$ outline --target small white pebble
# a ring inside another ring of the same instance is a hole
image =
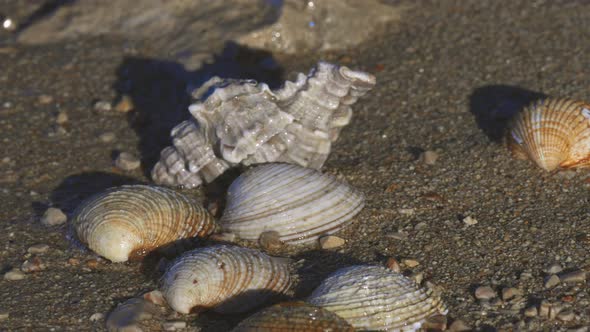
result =
[[[469,225],[469,226],[477,224],[479,222],[476,219],[470,216],[466,216],[468,217],[463,218],[463,222],[467,225]]]
[[[434,165],[439,157],[439,155],[434,151],[429,150],[422,153],[421,154],[419,158],[420,161],[427,165]]]
[[[479,286],[475,291],[475,295],[476,299],[481,300],[489,300],[496,297],[497,295],[496,293],[491,287],[487,286]]]
[[[561,265],[557,263],[554,263],[549,265],[542,271],[548,274],[556,274],[562,271],[563,269],[563,267]]]
[[[522,295],[522,292],[519,290],[515,288],[511,287],[507,288],[503,288],[502,291],[502,300],[504,301],[508,301],[514,298]]]
[[[560,282],[561,281],[559,277],[556,275],[551,275],[546,278],[544,283],[544,287],[548,289],[557,286]]]
[[[94,322],[98,321],[103,320],[105,315],[102,313],[95,313],[91,315],[89,319],[92,322]]]
[[[115,161],[115,166],[121,170],[130,171],[134,170],[140,167],[141,163],[139,159],[132,154],[127,152],[123,152],[118,155],[118,156]]]
[[[49,245],[45,244],[37,244],[32,246],[27,249],[27,252],[33,254],[41,254],[47,252],[49,248]]]
[[[162,323],[162,328],[166,331],[175,331],[178,329],[182,329],[186,328],[186,322],[182,321],[170,321]]]
[[[94,110],[98,112],[108,112],[112,110],[112,105],[110,102],[106,101],[97,101],[94,105]]]
[[[453,332],[461,332],[472,331],[472,327],[468,325],[463,321],[458,319],[454,321],[453,322],[450,326],[449,325],[448,331]]]
[[[53,226],[62,224],[66,222],[67,221],[67,217],[60,209],[52,207],[51,207],[46,210],[41,219],[41,221],[44,225],[49,226]]]
[[[336,236],[328,235],[329,236],[324,236],[319,239],[321,249],[332,249],[340,247],[344,245],[346,241],[345,240],[341,238]]]
[[[65,124],[68,120],[68,116],[66,112],[64,111],[62,111],[57,114],[56,121],[57,124],[61,125]]]
[[[565,273],[559,275],[560,280],[565,283],[581,283],[586,281],[586,275],[585,271],[580,270],[576,270],[578,271],[574,271]]]
[[[410,216],[414,214],[415,212],[415,210],[411,208],[401,208],[403,209],[398,209],[398,212],[403,215],[408,216]]]
[[[4,274],[4,279],[9,281],[13,281],[25,279],[26,275],[21,271],[18,269],[14,268],[8,272]]]
[[[403,259],[401,263],[410,268],[412,268],[418,266],[420,264],[417,260],[411,259]]]
[[[115,133],[111,132],[104,132],[106,133],[102,133],[99,137],[99,140],[104,143],[109,143],[113,142],[116,138],[116,137]]]

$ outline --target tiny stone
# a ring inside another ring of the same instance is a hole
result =
[[[431,316],[426,319],[421,327],[424,330],[430,331],[431,330],[439,331],[443,331],[446,329],[447,325],[447,319],[445,315],[434,315],[432,316]]]
[[[545,279],[544,287],[548,289],[556,286],[560,283],[560,279],[557,275],[553,274]]]
[[[403,215],[410,216],[414,214],[415,212],[415,210],[411,208],[405,209],[406,208],[402,209],[398,209],[398,212]]]
[[[562,271],[563,269],[563,267],[561,265],[557,263],[554,263],[549,265],[542,271],[548,274],[556,274]]]
[[[47,267],[38,257],[34,257],[32,258],[27,260],[22,264],[21,269],[23,272],[27,273],[38,272],[46,269]]]
[[[497,296],[495,292],[491,287],[487,286],[479,286],[475,291],[475,295],[476,299],[481,300],[489,300],[496,297]]]
[[[387,259],[386,263],[386,267],[391,270],[395,272],[400,273],[401,272],[401,268],[398,262],[395,258],[391,257]]]
[[[88,268],[93,269],[97,268],[99,264],[98,260],[94,259],[90,259],[85,263]]]
[[[549,317],[549,313],[551,308],[551,304],[546,300],[542,300],[540,305],[539,306],[538,311],[538,315],[543,318],[547,318]]]
[[[0,321],[5,320],[9,318],[9,313],[7,312],[0,312]]]
[[[462,332],[471,331],[472,329],[472,327],[468,325],[464,321],[457,319],[449,326],[448,331],[453,332]]]
[[[420,161],[427,165],[434,165],[439,157],[439,155],[434,151],[429,150],[422,153],[421,154],[419,158]]]
[[[26,277],[24,273],[18,269],[15,268],[4,274],[4,279],[10,281],[22,280],[23,279]]]
[[[47,252],[49,248],[49,245],[45,244],[36,244],[38,245],[34,245],[28,248],[27,252],[31,254],[41,254]]]
[[[44,225],[49,226],[53,226],[62,224],[66,222],[67,221],[67,217],[60,209],[56,208],[50,207],[45,212],[41,219],[41,221]]]
[[[535,306],[531,306],[527,308],[526,308],[524,312],[525,317],[536,317],[538,313],[537,308]]]
[[[512,299],[518,296],[521,296],[522,294],[523,293],[519,290],[515,288],[511,287],[507,288],[503,288],[502,291],[502,299],[503,301],[507,301]]]
[[[181,329],[186,328],[186,322],[182,321],[170,321],[162,323],[162,326],[165,331],[176,331],[177,329]]]
[[[406,265],[407,267],[412,268],[418,266],[420,263],[417,261],[413,259],[403,259],[402,262],[402,264]]]
[[[283,242],[280,239],[280,235],[278,232],[274,231],[266,231],[261,234],[258,241],[260,247],[266,250],[270,250],[277,249],[283,246]]]
[[[139,159],[133,155],[129,153],[125,152],[123,152],[119,154],[114,163],[116,167],[122,170],[127,171],[131,171],[136,169],[140,167],[141,163]]]
[[[410,277],[410,279],[414,280],[415,283],[419,285],[421,284],[424,278],[424,273],[420,272],[416,272],[418,273],[414,273],[408,277]]]
[[[111,111],[112,107],[111,103],[107,101],[97,101],[93,106],[95,111],[100,112],[107,112]]]
[[[38,97],[38,102],[41,104],[48,104],[52,102],[53,101],[53,97],[51,95],[47,95],[43,94]]]
[[[116,137],[115,133],[111,132],[104,132],[106,133],[102,133],[99,137],[99,140],[104,143],[108,143],[113,142],[116,138]]]
[[[118,112],[126,113],[134,109],[134,107],[133,100],[127,95],[123,95],[120,101],[115,105],[114,110]]]
[[[563,304],[557,303],[555,303],[551,305],[549,316],[549,319],[556,319],[556,318],[560,312],[564,309]]]
[[[468,216],[464,218],[463,221],[466,225],[474,225],[478,223],[478,221],[474,218],[470,216]]]
[[[319,239],[321,249],[332,249],[340,247],[344,245],[346,241],[343,239],[339,237],[331,235],[327,235],[329,236],[324,236]]]
[[[69,258],[67,262],[68,262],[69,265],[76,266],[80,264],[80,260],[76,258]]]
[[[404,232],[398,232],[394,233],[386,235],[387,237],[392,238],[396,240],[404,241],[408,239],[408,234]]]
[[[560,280],[565,283],[581,283],[586,281],[586,275],[585,271],[581,270],[576,270],[578,271],[567,272],[569,273],[564,273],[559,275]]]
[[[68,116],[66,112],[64,111],[62,111],[57,114],[56,121],[57,124],[61,125],[65,124],[68,120]]]
[[[104,314],[102,313],[95,313],[91,315],[89,319],[92,323],[93,322],[99,321],[104,319]]]

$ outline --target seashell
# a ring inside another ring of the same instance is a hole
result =
[[[559,98],[555,99],[547,99],[535,102],[526,108],[512,119],[507,137],[508,147],[516,158],[533,160],[536,164],[547,171],[551,171],[557,168],[565,168],[586,167],[590,166],[590,104],[580,101]]]
[[[418,287],[412,280],[400,274],[379,266],[352,266],[337,271],[321,283],[308,299],[310,304],[322,307],[335,313],[346,320],[357,329],[364,330],[409,331],[416,331],[428,317],[437,314],[446,314],[447,310],[439,297],[433,295],[431,290]]]
[[[333,233],[344,227],[364,207],[364,197],[363,193],[331,176],[312,169],[290,164],[274,164],[261,165],[249,170],[237,178],[228,189],[227,204],[222,217],[219,222],[223,229],[247,240],[258,240],[263,233],[273,231],[278,233],[280,241],[291,244],[308,243],[317,240],[320,236]]]
[[[351,332],[355,329],[342,318],[335,314],[327,310],[301,302],[285,302],[266,308],[244,320],[233,329],[232,332],[254,332],[258,331],[277,332],[290,331],[295,332],[318,331],[316,332],[333,331],[347,331]]]
[[[71,225],[76,233],[79,241],[85,244],[96,253],[114,262],[123,262],[131,258],[141,257],[155,249],[182,239],[206,236],[213,232],[215,225],[214,219],[204,208],[188,197],[170,189],[156,186],[136,185],[128,185],[109,189],[90,198],[81,204],[74,213]]]
[[[192,118],[179,124],[172,131],[173,146],[165,148],[161,153],[161,158],[152,171],[152,178],[156,183],[189,187],[199,186],[203,181],[210,182],[229,168],[239,164],[247,165],[271,162],[284,162],[319,169],[328,157],[332,142],[338,138],[341,129],[350,122],[352,114],[351,106],[375,85],[375,77],[367,73],[353,70],[321,61],[307,76],[300,73],[294,82],[287,81],[282,88],[272,91],[266,84],[248,80],[223,80],[216,77],[207,82],[192,95],[199,98],[208,91],[214,90],[204,101],[190,106]]]
[[[186,253],[176,260],[167,270],[163,277],[162,291],[168,303],[175,311],[186,314],[195,309],[211,309],[223,313],[238,313],[245,312],[285,293],[291,285],[291,278],[288,263],[284,260],[269,256],[257,250],[227,245],[217,245],[209,247],[196,249]]]

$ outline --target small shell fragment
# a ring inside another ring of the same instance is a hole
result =
[[[317,332],[332,331],[351,332],[355,329],[342,318],[335,314],[327,310],[301,302],[285,302],[264,309],[246,319],[237,326],[231,332],[254,332],[258,331],[277,332],[289,331],[296,332]]]
[[[566,168],[586,167],[590,166],[590,103],[561,98],[550,98],[533,103],[513,118],[509,126],[509,131],[506,138],[508,147],[514,157],[521,159],[530,159],[546,171],[551,171],[558,168]]]
[[[236,179],[229,188],[226,207],[219,224],[227,231],[235,234],[242,239],[255,241],[265,232],[274,231],[278,233],[282,242],[293,244],[314,242],[322,235],[334,233],[350,223],[352,219],[364,206],[364,195],[360,191],[330,175],[323,174],[316,170],[290,164],[264,164],[248,171]]]
[[[417,331],[425,320],[432,315],[448,313],[440,298],[434,295],[430,289],[420,288],[410,279],[381,266],[352,266],[338,270],[321,283],[308,299],[308,303],[322,307],[335,313],[346,320],[357,329],[364,330],[411,331]]]
[[[85,244],[96,253],[114,262],[123,262],[131,258],[141,257],[153,250],[170,244],[182,239],[206,236],[213,232],[215,225],[213,217],[201,206],[189,197],[167,188],[142,185],[132,185],[113,188],[89,198],[76,209],[71,223],[79,241]]]
[[[257,250],[227,245],[218,245],[209,247],[196,249],[186,253],[176,260],[167,270],[163,277],[162,292],[168,303],[175,311],[186,314],[192,310],[211,309],[223,313],[239,313],[247,311],[261,305],[275,297],[281,297],[290,288],[291,280],[288,263],[283,260],[269,256]]]

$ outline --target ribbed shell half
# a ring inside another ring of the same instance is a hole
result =
[[[227,231],[235,234],[242,239],[257,240],[263,232],[277,231],[282,242],[295,244],[314,241],[323,235],[333,233],[344,227],[364,207],[364,196],[360,191],[330,175],[323,174],[316,170],[291,164],[274,163],[261,165],[245,172],[233,182],[228,191],[226,207],[219,224]]]
[[[299,74],[294,82],[287,81],[279,90],[271,90],[266,84],[248,80],[224,80],[214,76],[193,94],[200,99],[209,91],[214,90],[206,99],[190,106],[192,118],[180,124],[171,131],[173,146],[165,148],[161,153],[161,158],[152,171],[152,179],[157,183],[195,188],[204,181],[210,182],[230,167],[240,164],[247,165],[272,162],[286,162],[319,169],[328,157],[332,142],[338,138],[341,128],[349,123],[352,115],[351,105],[370,90],[376,83],[374,75],[323,62],[321,62],[307,75]]]
[[[416,331],[428,317],[437,314],[446,314],[447,310],[439,297],[433,295],[429,289],[420,288],[410,279],[400,274],[379,266],[352,266],[337,271],[321,283],[308,299],[310,304],[322,307],[335,313],[346,320],[358,330],[412,331]]]
[[[590,163],[590,104],[580,101],[556,98],[536,101],[514,117],[511,123],[507,139],[508,145],[514,156],[520,158],[529,158],[542,168],[549,171],[560,168],[588,167]]]
[[[335,314],[327,310],[301,302],[285,302],[264,309],[241,322],[232,332],[323,332],[327,331],[336,332],[353,332],[355,329],[342,318]]]
[[[141,257],[153,250],[182,239],[206,236],[213,232],[215,225],[213,217],[199,204],[187,196],[170,189],[156,186],[135,185],[112,188],[89,198],[78,207],[74,213],[71,224],[77,236],[78,240],[100,255],[114,262],[121,262],[126,261],[130,258]]]
[[[245,312],[264,304],[276,297],[281,297],[289,288],[291,284],[291,278],[288,264],[285,260],[269,256],[257,250],[227,245],[216,245],[187,252],[174,262],[167,270],[162,279],[162,292],[168,303],[175,311],[182,313],[188,313],[192,310],[213,309],[218,312],[225,313],[236,313]]]

